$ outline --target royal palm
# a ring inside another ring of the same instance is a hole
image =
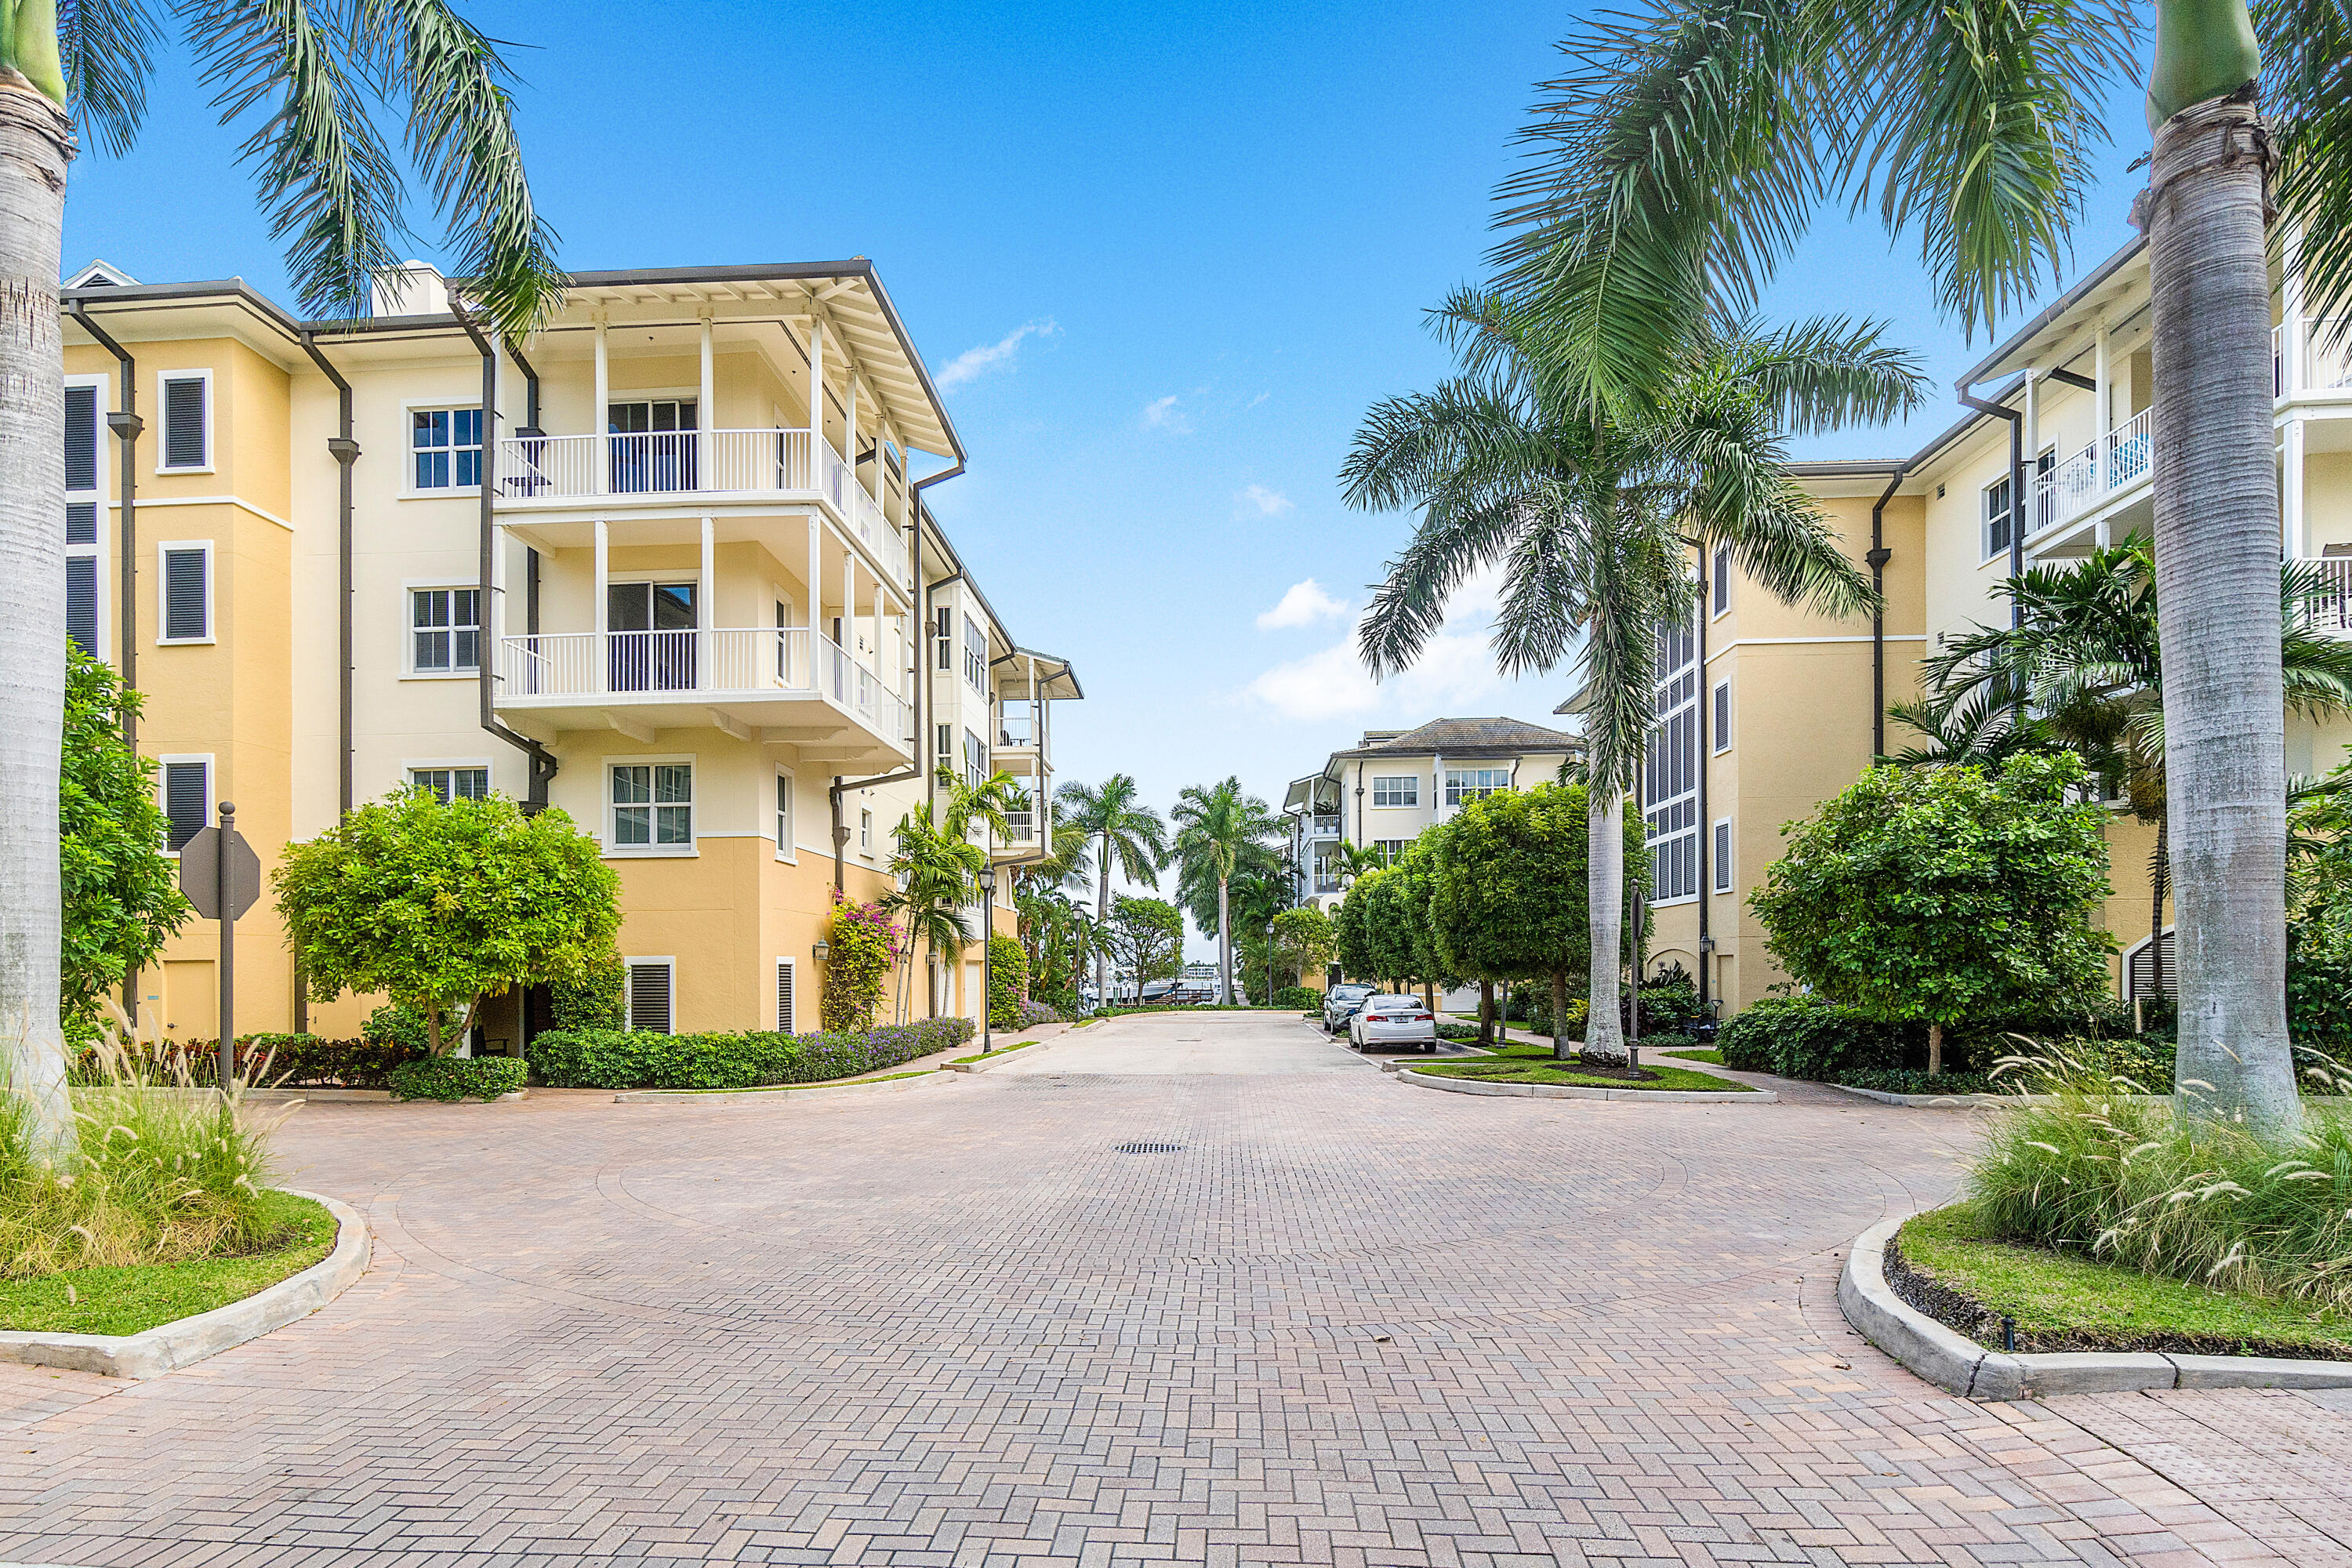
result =
[[[1097,787],[1075,781],[1064,784],[1056,793],[1058,831],[1066,831],[1093,845],[1094,868],[1098,879],[1095,930],[1099,933],[1110,929],[1112,868],[1115,863],[1128,882],[1156,888],[1158,872],[1167,864],[1166,826],[1156,812],[1139,803],[1139,788],[1131,774],[1115,773]],[[1108,949],[1098,939],[1096,945],[1097,1004],[1108,1006]]]
[[[60,931],[58,794],[66,639],[63,595],[64,395],[58,283],[67,171],[77,132],[119,154],[135,142],[165,18],[184,34],[225,121],[253,115],[259,126],[242,146],[274,232],[289,241],[289,271],[305,309],[318,316],[362,315],[373,279],[397,262],[403,184],[392,152],[368,117],[379,99],[405,107],[405,150],[449,218],[467,307],[511,334],[529,331],[556,302],[563,283],[526,184],[499,55],[442,0],[345,0],[331,7],[240,0],[129,0],[67,5],[16,0],[0,21],[0,619],[16,646],[0,715],[0,767],[13,806],[0,816],[0,1014],[8,1017],[5,1079],[28,1103],[33,1147],[60,1155],[71,1148],[58,1016]]]
[[[1220,960],[1220,1001],[1227,1005],[1233,1003],[1231,892],[1234,877],[1254,868],[1253,861],[1272,858],[1268,846],[1285,831],[1285,820],[1272,813],[1265,801],[1242,790],[1236,775],[1210,786],[1186,786],[1170,815],[1177,828],[1174,847],[1187,882],[1202,889],[1213,880]]]

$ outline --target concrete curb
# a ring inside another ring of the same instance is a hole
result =
[[[1469,1079],[1431,1076],[1402,1068],[1393,1073],[1399,1082],[1455,1093],[1524,1098],[1585,1099],[1638,1102],[1659,1101],[1713,1103],[1770,1104],[1780,1102],[1773,1090],[1731,1091],[1622,1089],[1555,1084],[1495,1083]]]
[[[904,1077],[890,1077],[874,1079],[780,1085],[736,1090],[650,1089],[614,1092],[614,1103],[690,1102],[698,1104],[772,1103],[821,1094],[830,1098],[863,1092],[908,1090],[933,1079],[942,1068],[917,1069]]]
[[[2140,1352],[2071,1352],[2013,1353],[1990,1351],[1903,1301],[1885,1279],[1885,1248],[1906,1219],[1894,1217],[1866,1229],[1851,1246],[1838,1286],[1837,1300],[1848,1321],[1862,1336],[1924,1379],[1963,1397],[2002,1402],[2077,1394],[2183,1389],[2352,1387],[2352,1362]]]
[[[1000,1048],[982,1060],[975,1062],[950,1062],[941,1064],[942,1070],[962,1073],[988,1073],[1000,1068],[1007,1061],[1060,1037],[1056,1036]]]
[[[373,1247],[366,1221],[354,1208],[325,1194],[283,1189],[324,1205],[337,1220],[337,1241],[326,1258],[239,1301],[127,1336],[0,1331],[0,1360],[131,1379],[151,1378],[182,1368],[281,1328],[318,1310],[359,1279],[368,1268]]]

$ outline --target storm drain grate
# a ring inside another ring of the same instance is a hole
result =
[[[1115,1146],[1115,1151],[1122,1153],[1132,1154],[1161,1153],[1181,1152],[1183,1146],[1178,1143],[1160,1142],[1135,1141]]]

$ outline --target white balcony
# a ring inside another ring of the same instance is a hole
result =
[[[2321,599],[2312,605],[2315,630],[2334,637],[2352,637],[2352,557],[2327,557],[2304,560],[2301,564],[2316,568],[2333,582],[2334,596]]]
[[[547,730],[612,728],[646,741],[656,729],[716,726],[742,739],[772,739],[835,748],[848,736],[845,757],[866,756],[877,743],[900,758],[913,755],[911,709],[877,674],[831,640],[804,627],[546,633],[502,638],[493,702],[501,713]]]
[[[2152,410],[2143,410],[2127,422],[2062,459],[2033,480],[2030,537],[2071,520],[2130,489],[2149,477],[2152,465]]]
[[[585,504],[630,505],[703,498],[768,500],[788,505],[822,504],[844,530],[862,542],[890,580],[905,588],[911,581],[906,541],[830,443],[805,429],[767,428],[560,436],[509,436],[498,442],[495,488],[503,510],[572,510]]]

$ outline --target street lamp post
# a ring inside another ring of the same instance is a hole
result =
[[[1275,941],[1275,921],[1270,917],[1266,929],[1268,950],[1268,984],[1267,1005],[1271,1008],[1275,1003],[1275,974],[1276,971]]]
[[[983,961],[983,994],[981,999],[982,1017],[983,1055],[992,1050],[992,1034],[991,1012],[992,976],[993,894],[997,881],[994,867],[984,867],[976,874],[976,883],[982,895],[983,911],[982,933]]]

